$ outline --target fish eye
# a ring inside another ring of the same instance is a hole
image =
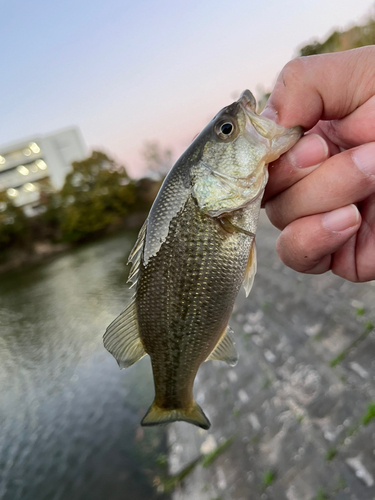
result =
[[[228,122],[221,125],[220,130],[223,135],[227,135],[228,136],[232,133],[233,127],[234,126],[230,123]]]
[[[217,135],[223,139],[226,139],[230,137],[234,131],[234,124],[229,121],[225,121],[227,122],[222,123],[217,126],[216,131]]]

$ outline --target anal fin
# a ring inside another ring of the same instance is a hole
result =
[[[213,360],[219,360],[224,361],[231,366],[235,366],[238,361],[238,355],[234,345],[234,342],[231,335],[234,332],[228,324],[224,334],[220,339],[216,346],[209,356],[207,357],[206,361]]]
[[[256,272],[257,272],[257,264],[256,245],[254,240],[251,247],[246,268],[243,284],[245,290],[246,296],[247,298],[252,288]]]
[[[115,358],[121,368],[127,368],[145,356],[146,352],[139,335],[136,307],[134,298],[122,313],[110,324],[105,333],[103,338],[104,346]]]

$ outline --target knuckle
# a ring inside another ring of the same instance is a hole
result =
[[[282,231],[286,225],[284,222],[285,217],[284,212],[282,208],[282,204],[279,201],[279,197],[275,197],[265,203],[265,207],[266,213],[269,219],[274,226]]]
[[[366,198],[375,192],[375,170],[373,167],[374,174],[361,168],[353,157],[353,156],[349,150],[347,153],[353,166],[353,163],[356,170],[355,179],[358,185],[357,190],[362,193],[364,198]],[[374,150],[375,153],[375,147]]]
[[[287,63],[284,67],[280,76],[281,79],[285,87],[298,85],[304,78],[306,65],[309,61],[310,57],[301,57],[292,60]]]
[[[321,121],[319,125],[321,130],[328,139],[335,144],[341,145],[346,143],[345,137],[342,133],[341,129],[343,128],[343,124],[342,120],[329,120],[325,121]]]
[[[281,260],[287,265],[291,267],[300,269],[301,267],[307,268],[312,266],[316,260],[308,243],[308,236],[302,231],[293,230],[293,227],[287,226],[283,231],[279,237],[276,244],[276,250]]]
[[[355,268],[348,268],[348,266],[346,266],[338,265],[334,255],[331,270],[333,274],[353,283],[359,283],[367,280],[362,280],[357,274]]]

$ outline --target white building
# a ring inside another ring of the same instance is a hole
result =
[[[0,146],[0,192],[5,191],[15,206],[22,206],[27,215],[32,215],[37,212],[39,204],[39,193],[43,186],[47,189],[53,189],[58,190],[62,188],[66,176],[70,171],[72,162],[81,160],[87,157],[87,152],[80,131],[76,128],[70,128],[45,136],[36,136],[4,146]]]

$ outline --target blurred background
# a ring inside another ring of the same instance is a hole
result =
[[[259,109],[265,105],[278,73],[290,58],[375,44],[375,7],[372,1],[260,2],[178,2],[166,1],[112,2],[14,2],[0,1],[1,37],[0,132],[0,500],[112,499],[169,498],[175,500],[284,499],[288,500],[375,499],[375,351],[374,347],[375,283],[354,285],[334,276],[301,276],[282,266],[273,249],[277,233],[262,215],[258,238],[259,270],[250,300],[238,297],[232,322],[242,359],[234,370],[215,362],[202,366],[196,384],[196,396],[213,423],[208,433],[184,424],[145,430],[138,425],[153,398],[149,360],[145,359],[123,372],[102,346],[102,333],[129,300],[126,259],[165,175],[193,138],[221,108],[236,99],[246,87],[257,96]]]

